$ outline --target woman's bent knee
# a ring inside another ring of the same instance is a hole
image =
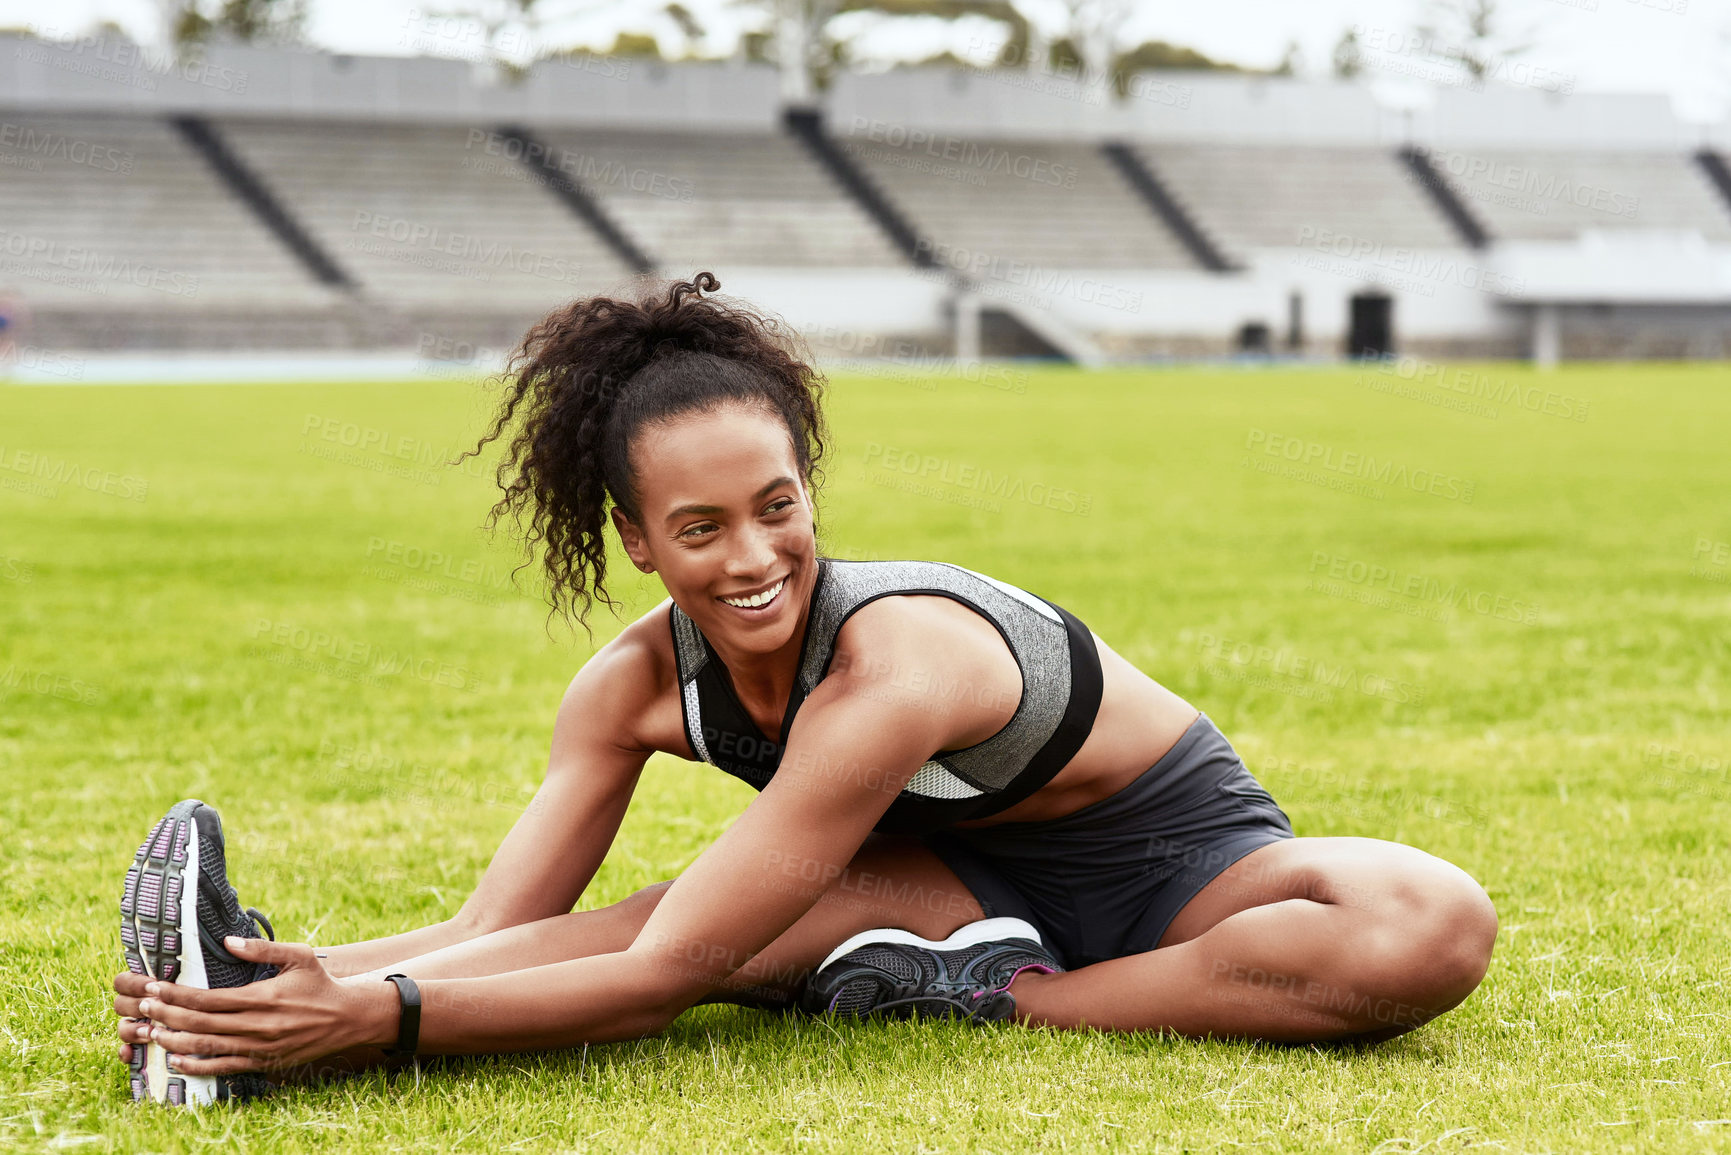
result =
[[[1493,903],[1483,888],[1463,873],[1446,895],[1438,895],[1431,913],[1433,945],[1432,980],[1442,996],[1454,995],[1452,1005],[1462,1000],[1480,984],[1488,970],[1498,928],[1498,920]]]
[[[1371,935],[1374,945],[1363,960],[1374,973],[1363,975],[1366,985],[1398,992],[1405,1001],[1436,1015],[1459,1004],[1481,983],[1488,969],[1498,927],[1495,908],[1485,891],[1466,874],[1452,869],[1448,872],[1425,872],[1425,877],[1404,879],[1397,889],[1398,898],[1384,909]]]

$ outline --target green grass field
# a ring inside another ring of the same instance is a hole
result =
[[[436,464],[478,431],[493,395],[476,383],[3,389],[0,402],[0,1147],[96,1150],[842,1151],[1333,1150],[1731,1150],[1730,922],[1731,890],[1731,399],[1725,367],[1583,366],[1540,377],[1520,367],[1476,366],[1438,386],[1352,368],[1306,371],[1027,372],[985,380],[838,377],[829,402],[835,442],[822,502],[823,546],[834,556],[953,560],[1062,603],[1132,661],[1213,716],[1306,835],[1355,834],[1403,840],[1459,863],[1488,887],[1502,920],[1488,979],[1461,1009],[1376,1049],[1299,1048],[919,1023],[837,1027],[722,1006],[688,1012],[663,1038],[565,1053],[466,1060],[388,1085],[381,1076],[292,1091],[237,1112],[136,1109],[126,1095],[108,1006],[121,878],[147,825],[177,798],[199,795],[223,809],[241,898],[272,915],[280,938],[328,943],[399,931],[455,912],[539,778],[557,700],[593,644],[545,622],[535,586],[510,587],[515,542],[482,534],[489,478]],[[657,757],[585,906],[602,905],[679,871],[749,802],[749,789],[713,769]],[[633,615],[663,595],[626,564],[614,577]],[[595,644],[620,628],[603,612]]]

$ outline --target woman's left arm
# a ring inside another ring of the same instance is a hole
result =
[[[667,890],[630,949],[486,977],[422,981],[421,1052],[472,1053],[542,1049],[633,1038],[660,1031],[793,925],[838,877],[901,789],[932,753],[976,721],[966,708],[908,708],[907,689],[890,678],[911,668],[933,668],[933,638],[886,630],[866,654],[853,646],[846,655],[850,676],[823,679],[799,709],[777,774],[741,815]],[[393,983],[339,982],[327,976],[305,946],[247,940],[236,953],[287,964],[279,977],[246,987],[206,992],[162,983],[145,1014],[160,1026],[159,1042],[177,1055],[177,1069],[188,1074],[219,1074],[304,1063],[359,1046],[389,1046],[398,1038],[398,995]]]

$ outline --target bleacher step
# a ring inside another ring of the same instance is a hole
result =
[[[229,190],[249,208],[273,235],[285,245],[306,270],[320,283],[338,289],[355,289],[355,282],[300,224],[261,178],[227,144],[208,121],[194,115],[176,115],[168,119],[183,138],[215,171]]]
[[[1449,222],[1461,240],[1469,247],[1476,250],[1488,247],[1492,236],[1437,167],[1432,162],[1428,151],[1410,144],[1401,147],[1397,154],[1416,182],[1427,194],[1433,204]]]
[[[1100,145],[1102,153],[1200,266],[1211,272],[1231,272],[1234,267],[1188,212],[1171,193],[1149,163],[1128,145],[1121,142],[1107,142]]]
[[[1720,196],[1727,211],[1731,211],[1731,167],[1724,156],[1710,148],[1703,147],[1693,156],[1696,162],[1706,175]]]
[[[514,125],[502,125],[498,130],[502,138],[517,145],[517,157],[526,168],[536,175],[538,183],[552,193],[629,267],[640,273],[654,273],[658,264],[603,208],[596,197],[556,164],[547,145],[533,136],[527,129]]]
[[[784,126],[800,141],[884,232],[900,252],[918,268],[934,268],[938,263],[928,244],[923,243],[913,226],[876,185],[830,138],[824,130],[821,112],[808,108],[788,107],[783,114]]]

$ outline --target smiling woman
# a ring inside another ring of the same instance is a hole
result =
[[[1484,977],[1497,922],[1486,893],[1459,869],[1410,847],[1364,838],[1295,838],[1285,816],[1207,717],[1124,660],[1068,610],[1003,580],[938,560],[848,562],[817,554],[816,487],[824,445],[820,379],[778,322],[710,295],[719,283],[704,274],[634,299],[592,297],[555,312],[531,331],[510,369],[511,386],[484,443],[510,433],[495,516],[513,515],[545,559],[553,607],[582,621],[605,592],[608,522],[634,565],[662,580],[669,597],[606,643],[572,680],[554,723],[547,777],[458,914],[442,924],[323,950],[259,938],[224,880],[220,826],[210,808],[183,802],[148,838],[126,886],[128,972],[115,980],[123,1057],[134,1065],[134,1095],[196,1103],[240,1091],[239,1077],[298,1077],[414,1053],[475,1053],[563,1047],[653,1034],[695,1003],[721,1000],[823,1013],[948,1015],[1035,1024],[1285,1040],[1391,1037],[1460,1003]],[[603,910],[572,912],[613,842],[645,761],[657,750],[719,767],[760,791],[746,811],[680,875]]]

